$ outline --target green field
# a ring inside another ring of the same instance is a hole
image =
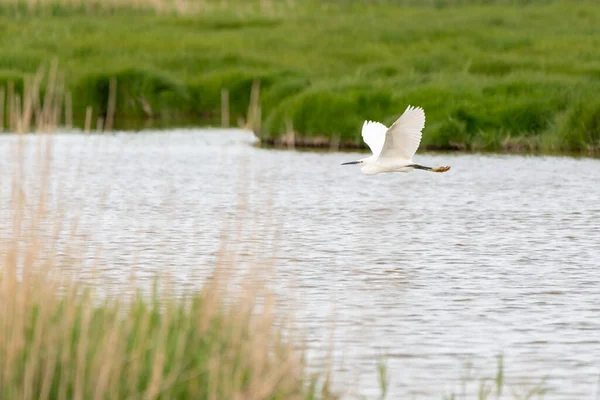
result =
[[[208,2],[203,9],[187,13],[143,11],[130,8],[84,7],[53,4],[32,8],[6,3],[0,7],[0,85],[14,80],[18,91],[25,73],[31,74],[56,57],[67,88],[72,92],[74,119],[81,126],[88,104],[94,108],[94,116],[106,114],[110,77],[117,78],[116,128],[140,127],[148,119],[158,126],[178,126],[190,124],[221,124],[222,89],[228,89],[231,126],[247,118],[252,81],[260,82],[259,121],[251,125],[266,144],[281,141],[285,134],[293,129],[298,144],[328,144],[332,138],[344,147],[361,146],[360,128],[365,118],[390,123],[410,104],[424,107],[427,117],[422,144],[427,149],[489,150],[598,153],[600,143],[600,4],[590,1],[442,1],[419,2],[297,1],[282,2]]]

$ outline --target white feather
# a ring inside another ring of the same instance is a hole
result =
[[[379,157],[385,141],[386,133],[388,129],[386,126],[381,123],[372,121],[365,121],[362,128],[362,137],[365,143],[369,146],[375,158]]]
[[[409,105],[405,111],[394,123],[387,131],[382,150],[380,153],[380,158],[391,158],[402,159],[410,161],[416,152],[420,144],[422,136],[422,130],[425,125],[425,114],[422,108],[418,107],[413,107]]]

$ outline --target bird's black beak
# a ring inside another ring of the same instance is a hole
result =
[[[349,165],[358,164],[362,162],[360,161],[349,161],[351,162],[347,162],[340,164],[343,165]]]

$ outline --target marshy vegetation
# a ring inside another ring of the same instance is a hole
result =
[[[66,218],[59,184],[53,176],[53,134],[61,124],[72,123],[69,95],[55,63],[47,74],[44,68],[23,82],[23,92],[17,93],[14,84],[9,84],[6,99],[7,126],[19,135],[5,149],[3,166],[10,166],[11,181],[3,180],[3,199],[10,200],[0,216],[0,317],[0,392],[5,399],[171,398],[227,399],[334,399],[340,397],[329,388],[328,371],[307,366],[304,343],[289,317],[276,312],[278,299],[260,277],[269,266],[258,264],[239,269],[226,232],[209,279],[197,290],[175,291],[168,271],[157,274],[153,290],[135,280],[134,264],[128,285],[117,293],[89,277],[105,266],[83,258],[79,253],[88,254],[91,246],[78,234],[78,216]],[[32,131],[39,133],[35,141],[27,141],[22,133]],[[103,130],[100,117],[97,128]],[[111,124],[109,111],[106,127]],[[114,100],[107,106],[114,109]]]
[[[275,313],[277,298],[257,277],[262,271],[261,266],[243,272],[235,267],[236,261],[225,238],[210,279],[197,291],[177,293],[170,288],[168,272],[158,280],[153,291],[142,290],[132,277],[129,287],[116,294],[101,285],[95,285],[80,279],[81,273],[90,273],[90,265],[77,255],[77,220],[56,218],[64,214],[52,175],[52,139],[43,135],[32,149],[19,139],[7,155],[14,167],[13,181],[4,185],[9,191],[10,215],[1,215],[3,230],[0,241],[0,390],[3,399],[182,398],[207,399],[338,399],[328,388],[325,375],[307,370],[303,344],[289,320]],[[243,277],[243,283],[234,285],[234,281]]]
[[[600,62],[597,57],[600,10],[597,2],[573,0],[487,1],[299,1],[153,1],[33,1],[3,0],[0,6],[0,86],[13,82],[16,91],[22,90],[25,75],[34,74],[38,66],[56,57],[64,73],[64,85],[72,94],[73,124],[83,127],[91,106],[94,121],[107,118],[111,78],[116,80],[115,124],[119,128],[140,126],[139,120],[168,125],[196,123],[244,125],[253,129],[266,143],[286,142],[291,136],[300,145],[331,145],[332,139],[343,147],[361,146],[360,127],[364,118],[391,123],[408,104],[423,106],[428,116],[422,147],[433,149],[493,150],[596,153],[600,147],[600,104],[596,95],[600,88]],[[247,118],[253,83],[261,88],[250,124]]]
[[[157,278],[153,291],[148,291],[147,284],[135,280],[134,265],[128,285],[117,292],[94,279],[94,272],[111,266],[84,259],[79,254],[90,254],[89,243],[78,232],[79,218],[66,218],[60,186],[53,174],[53,133],[69,108],[64,107],[64,89],[54,67],[47,76],[40,72],[32,81],[27,81],[24,100],[13,94],[12,125],[19,132],[31,130],[41,133],[38,137],[12,136],[3,166],[12,166],[12,181],[6,180],[1,193],[11,203],[0,216],[3,229],[0,238],[0,391],[6,399],[127,398],[274,399],[339,399],[344,391],[334,386],[335,372],[309,363],[306,358],[307,345],[293,322],[294,315],[281,314],[278,299],[266,284],[272,259],[245,269],[236,264],[235,238],[224,235],[210,278],[197,290],[175,291],[168,272]],[[479,399],[500,398],[505,387],[503,362],[500,358],[496,378],[466,378],[461,381],[463,397],[477,395]],[[378,386],[384,399],[391,381],[384,362],[378,365]],[[525,398],[542,395],[545,390],[543,383],[528,387]],[[38,91],[44,92],[43,98],[35,97]],[[509,395],[504,398],[523,398]]]
[[[224,235],[210,277],[199,290],[177,291],[167,271],[151,291],[135,278],[135,264],[131,264],[132,275],[128,285],[117,292],[93,279],[93,269],[111,268],[110,264],[105,265],[82,259],[77,250],[89,255],[88,242],[78,234],[79,219],[65,219],[60,184],[53,175],[53,135],[42,134],[26,142],[23,135],[16,136],[10,152],[3,155],[13,167],[13,179],[4,186],[8,191],[10,213],[0,214],[3,229],[0,238],[0,391],[5,399],[160,398],[242,399],[339,399],[344,391],[332,389],[335,373],[308,363],[305,356],[307,347],[293,322],[293,315],[281,314],[277,298],[266,283],[271,260],[243,269],[236,264],[235,238]],[[495,378],[464,378],[460,383],[464,389],[447,398],[541,398],[546,391],[544,382],[528,386],[521,396],[504,382],[504,364],[500,357]],[[391,381],[383,362],[378,369],[378,386],[384,399]],[[30,126],[42,133],[55,128],[52,117],[49,123],[40,125],[29,121]],[[56,115],[61,96],[50,97],[49,115]],[[46,91],[61,92],[51,86]]]
[[[360,127],[363,117],[391,123],[407,103],[423,105],[429,118],[422,143],[430,149],[597,152],[600,145],[600,102],[596,97],[600,65],[596,58],[598,6],[590,1],[467,1],[393,2],[240,1],[142,0],[116,1],[4,1],[0,1],[0,127],[11,132],[53,132],[60,126],[78,126],[87,131],[139,126],[139,120],[178,125],[187,121],[227,125],[238,124],[252,129],[268,143],[293,139],[300,144],[360,146]],[[192,398],[297,399],[338,398],[329,388],[329,374],[309,374],[300,339],[277,318],[274,295],[256,279],[250,285],[231,291],[230,280],[235,261],[224,242],[212,279],[200,290],[176,297],[166,285],[158,285],[152,294],[140,292],[135,282],[119,296],[105,296],[101,289],[79,281],[75,254],[64,253],[60,224],[77,226],[77,221],[51,220],[48,179],[51,175],[48,147],[40,146],[40,169],[34,172],[34,185],[28,188],[23,177],[22,147],[16,149],[14,181],[3,186],[10,191],[11,207],[0,246],[0,390],[4,398]],[[479,382],[479,398],[501,397],[504,370],[500,362],[496,379]],[[385,367],[380,368],[380,385],[384,394],[388,384]],[[543,387],[536,386],[523,397],[543,394]],[[59,61],[48,70],[44,67],[53,59]]]

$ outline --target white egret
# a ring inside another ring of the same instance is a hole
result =
[[[444,166],[433,168],[414,163],[412,159],[421,142],[422,133],[425,123],[425,114],[422,108],[409,105],[403,114],[388,128],[380,122],[365,121],[362,128],[362,137],[373,153],[371,156],[356,161],[346,162],[341,165],[359,164],[363,173],[369,175],[390,172],[409,172],[417,169],[441,173],[449,170],[451,166]]]

